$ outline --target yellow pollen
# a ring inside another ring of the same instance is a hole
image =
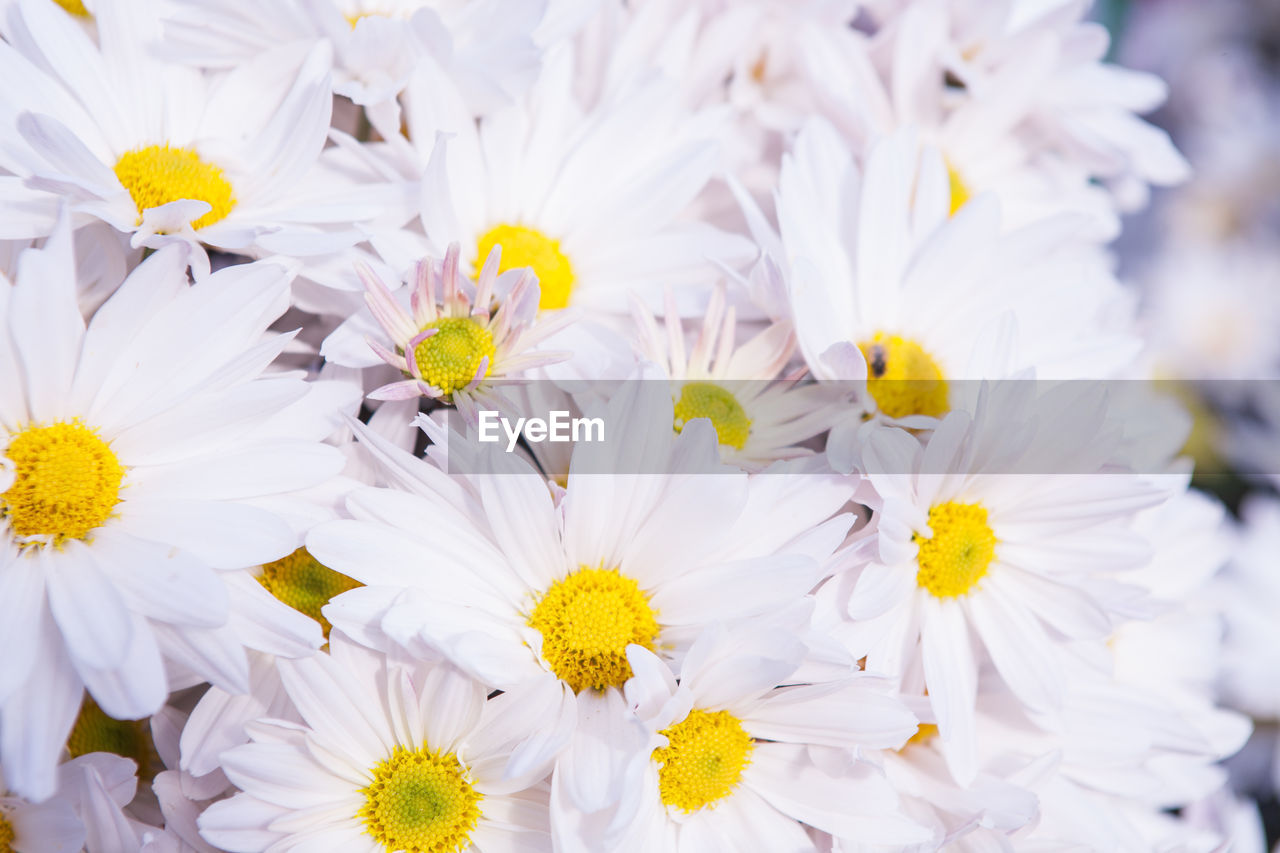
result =
[[[680,397],[674,408],[674,427],[677,432],[682,432],[684,425],[694,418],[709,418],[714,426],[720,443],[741,450],[746,443],[750,433],[751,421],[733,394],[721,386],[707,382],[693,382],[683,386]]]
[[[232,187],[219,167],[205,161],[192,149],[153,145],[127,152],[119,159],[114,169],[117,178],[128,191],[138,210],[141,225],[143,211],[178,200],[191,199],[207,202],[213,209],[192,222],[193,228],[199,229],[224,219],[235,206]]]
[[[119,493],[125,470],[106,442],[93,430],[78,422],[58,422],[48,426],[30,426],[13,437],[4,453],[16,466],[14,484],[0,496],[0,516],[6,517],[17,536],[50,536],[54,545],[69,539],[83,538],[106,521],[119,501]]]
[[[357,815],[364,823],[369,834],[390,853],[454,853],[467,848],[481,813],[479,806],[483,796],[472,787],[465,768],[455,754],[424,749],[413,751],[398,745],[392,755],[372,768],[373,781],[360,792],[367,798]]]
[[[414,350],[414,358],[423,380],[428,384],[441,390],[447,398],[455,391],[468,385],[479,371],[481,360],[487,356],[489,360],[484,375],[488,376],[492,373],[495,350],[492,333],[470,317],[451,317],[437,320],[424,327],[423,331],[434,328],[440,331],[417,344]]]
[[[754,743],[738,719],[726,711],[710,712],[694,708],[684,720],[660,731],[668,740],[668,746],[655,749],[651,757],[659,766],[659,791],[664,805],[689,813],[713,805],[733,792],[750,760]]]
[[[5,812],[0,809],[0,853],[15,853],[13,845],[16,839],[16,834],[12,825],[5,816]]]
[[[90,18],[91,14],[81,0],[54,0],[55,3],[73,16],[84,18]]]
[[[528,623],[543,635],[542,655],[556,675],[578,693],[589,688],[597,690],[621,686],[633,675],[624,651],[632,642],[652,651],[659,628],[655,613],[636,581],[613,570],[583,567],[551,586],[535,606]]]
[[[953,165],[947,162],[947,170],[950,192],[950,202],[949,215],[954,216],[959,209],[970,199],[971,195],[967,185]]]
[[[549,237],[539,230],[521,225],[499,224],[479,238],[474,268],[478,271],[483,265],[493,247],[499,244],[502,248],[499,272],[528,267],[533,269],[540,282],[540,309],[560,309],[568,306],[575,281],[573,269],[569,259],[561,250],[559,241]]]
[[[986,573],[993,559],[997,540],[988,522],[988,512],[982,505],[950,502],[932,507],[929,513],[928,523],[933,535],[927,539],[917,534],[913,537],[918,546],[918,585],[939,598],[951,598],[967,594]]]
[[[868,364],[867,390],[881,411],[889,417],[900,418],[912,415],[939,417],[948,411],[948,385],[939,366],[929,353],[913,340],[878,332],[869,340],[858,344]]]
[[[332,624],[322,615],[321,608],[339,594],[364,585],[323,565],[304,548],[300,548],[285,557],[263,565],[259,581],[272,595],[282,602],[317,621],[322,627],[325,638],[329,636]]]
[[[107,752],[134,760],[138,767],[139,776],[148,782],[163,768],[153,740],[149,720],[117,720],[107,715],[90,696],[86,694],[66,745],[72,758],[95,752]]]

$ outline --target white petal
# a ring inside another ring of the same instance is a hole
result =
[[[33,801],[43,801],[53,794],[56,784],[56,767],[60,753],[70,732],[84,695],[84,685],[74,669],[52,617],[44,613],[39,632],[40,659],[30,678],[4,702],[0,710],[0,761],[5,769],[5,782],[10,791]]]
[[[30,557],[23,558],[6,550],[6,558],[10,558],[0,569],[0,647],[6,650],[7,664],[0,668],[0,706],[26,678],[37,659],[42,618],[46,612],[44,576],[40,562]]]
[[[898,748],[917,730],[916,718],[901,701],[883,690],[877,690],[864,680],[856,679],[851,682],[787,687],[771,692],[760,705],[748,713],[747,724],[752,735],[770,740],[804,744],[808,743],[847,748],[857,747]]]
[[[133,621],[120,593],[97,566],[86,545],[79,541],[68,541],[62,553],[49,557],[41,554],[41,562],[45,568],[50,609],[63,635],[72,656],[83,666],[99,669],[109,669],[120,665],[132,641]]]
[[[577,696],[578,724],[568,747],[557,760],[556,772],[571,802],[587,813],[599,811],[617,802],[631,761],[648,761],[644,748],[648,740],[647,732],[630,713],[619,690],[610,688],[604,691],[584,690]]]
[[[252,506],[221,501],[163,498],[156,496],[131,498],[121,506],[121,528],[137,537],[181,549],[207,565],[220,569],[237,569],[272,561],[287,555],[298,547],[297,537],[287,524],[271,513]]]
[[[850,771],[836,778],[823,772],[810,761],[804,747],[790,744],[758,743],[753,751],[751,763],[744,773],[744,781],[774,807],[786,814],[822,830],[870,844],[907,846],[931,840],[932,832],[902,816],[893,814],[894,792],[885,779],[865,764],[857,765]]]
[[[977,665],[970,646],[969,631],[961,605],[955,601],[942,601],[922,591],[918,596],[923,611],[921,622],[921,642],[925,682],[938,723],[940,735],[946,743],[948,762],[958,782],[967,784],[976,776],[977,768],[974,723],[977,681]]]
[[[822,576],[822,567],[814,561],[801,556],[779,555],[698,568],[665,583],[652,593],[651,603],[658,612],[663,623],[672,625],[705,624],[717,621],[726,621],[769,612],[808,593]]]
[[[95,700],[107,714],[118,719],[139,719],[157,712],[163,704],[168,693],[168,683],[154,631],[141,616],[133,616],[131,639],[125,655],[118,667],[111,669],[91,669],[83,665],[77,667],[86,687]]]

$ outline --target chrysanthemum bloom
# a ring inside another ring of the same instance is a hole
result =
[[[1127,298],[1095,253],[1074,239],[1079,221],[1070,215],[1001,235],[999,203],[990,195],[972,199],[952,216],[946,169],[937,152],[920,152],[910,133],[899,133],[875,143],[862,170],[830,124],[815,119],[805,125],[783,163],[777,206],[780,232],[775,232],[751,202],[743,198],[755,238],[782,269],[800,351],[816,378],[866,381],[865,407],[884,417],[919,426],[965,405],[962,379],[1003,378],[1034,368],[1038,377],[1109,377],[1128,365],[1138,347],[1125,330],[1115,331],[1102,318],[1123,313]]]
[[[876,514],[875,527],[868,530],[869,562],[834,586],[849,583],[840,605],[852,620],[847,637],[866,658],[866,669],[900,678],[907,693],[927,694],[957,780],[966,785],[976,773],[973,722],[980,671],[989,663],[1020,703],[1050,717],[1060,707],[1067,688],[1054,662],[1067,640],[1095,646],[1105,643],[1115,619],[1131,612],[1140,590],[1123,582],[1122,570],[1140,567],[1147,556],[1146,543],[1130,526],[1136,511],[1162,502],[1162,492],[1140,478],[1107,467],[1123,463],[1098,416],[1097,401],[1069,390],[1021,400],[1019,389],[998,386],[1014,398],[1001,400],[991,388],[974,421],[961,412],[948,415],[925,444],[901,429],[877,428],[858,454],[873,492],[867,498]]]
[[[411,311],[406,311],[384,284],[365,267],[359,271],[366,288],[366,303],[394,347],[394,351],[373,339],[368,342],[377,356],[409,378],[378,388],[368,396],[381,400],[398,400],[424,396],[455,405],[472,421],[481,402],[494,409],[502,408],[494,386],[528,369],[568,359],[570,352],[533,351],[533,347],[573,322],[572,313],[538,319],[538,284],[529,268],[515,273],[514,285],[508,280],[499,284],[501,247],[493,247],[474,286],[459,274],[460,247],[453,243],[440,266],[424,258],[417,266],[416,282],[410,294]]]
[[[86,688],[107,715],[134,719],[157,711],[169,691],[165,665],[237,691],[247,688],[246,644],[284,654],[306,654],[322,642],[318,626],[275,601],[264,589],[224,582],[219,573],[280,558],[297,547],[297,535],[276,512],[254,504],[326,481],[343,466],[342,453],[320,442],[332,427],[331,405],[296,375],[261,375],[293,336],[263,334],[288,305],[288,273],[266,261],[229,268],[189,287],[183,247],[164,248],[133,271],[86,325],[76,306],[76,272],[65,222],[44,248],[23,254],[16,283],[0,285],[0,504],[0,628],[12,657],[0,673],[0,748],[11,788],[36,799],[51,793],[55,762]]]
[[[438,247],[461,243],[464,272],[477,273],[496,244],[503,248],[501,271],[532,266],[540,285],[540,305],[544,310],[578,306],[588,310],[624,314],[628,309],[627,293],[636,292],[658,303],[660,282],[674,285],[679,293],[705,279],[713,261],[733,264],[750,260],[750,242],[704,223],[682,219],[693,200],[716,172],[722,115],[686,113],[672,84],[649,76],[620,96],[583,109],[574,94],[575,53],[571,44],[563,43],[547,53],[540,76],[525,99],[486,114],[479,122],[452,82],[438,72],[420,68],[404,93],[407,139],[394,128],[381,128],[394,167],[409,180],[421,180],[421,221],[428,238]]]
[[[486,698],[488,690],[447,663],[402,663],[357,646],[335,632],[328,654],[279,664],[285,689],[301,724],[266,718],[249,726],[253,742],[223,753],[223,769],[242,793],[211,806],[198,820],[203,836],[218,847],[238,853],[304,848],[322,853],[491,853],[510,850],[550,851],[544,766],[516,766],[510,748],[536,724],[511,697]]]
[[[714,289],[695,343],[686,356],[684,329],[670,290],[667,295],[665,337],[640,299],[633,299],[632,308],[638,331],[636,348],[641,358],[659,366],[672,381],[676,432],[694,418],[709,417],[716,431],[723,460],[756,471],[777,460],[808,455],[811,451],[797,445],[824,430],[839,417],[839,400],[833,390],[815,384],[795,389],[793,381],[782,381],[780,374],[794,350],[794,336],[788,322],[774,323],[740,347],[735,347],[737,320],[734,306],[726,306],[725,287],[721,284]]]
[[[459,4],[437,0],[323,0],[319,3],[284,0],[250,3],[239,0],[173,0],[165,26],[166,48],[182,61],[206,68],[229,69],[283,44],[310,45],[327,39],[334,47],[333,91],[367,107],[396,113],[395,98],[418,63],[427,55],[444,64],[446,72],[459,84],[480,113],[521,93],[534,78],[540,54],[532,36],[543,18],[546,0],[530,0],[515,6],[496,0]]]
[[[151,0],[103,0],[94,6],[103,45],[97,47],[71,18],[48,2],[21,0],[9,9],[10,40],[0,45],[0,72],[9,83],[0,94],[0,166],[49,194],[49,207],[56,208],[58,197],[72,200],[77,222],[99,219],[132,236],[133,245],[154,247],[178,240],[243,253],[316,254],[360,239],[339,229],[386,214],[396,190],[389,186],[357,186],[334,171],[318,176],[330,121],[329,48],[323,44],[304,56],[293,50],[264,56],[216,79],[207,79],[196,70],[159,60],[150,51],[161,38],[156,6]],[[27,223],[8,221],[4,237],[25,238],[47,218],[31,217]],[[190,262],[207,270],[204,251],[195,251]]]
[[[629,382],[603,414],[612,434],[606,444],[577,444],[564,496],[557,505],[543,478],[521,458],[498,451],[482,459],[481,475],[453,476],[361,431],[386,463],[386,478],[399,488],[356,490],[347,501],[352,518],[319,525],[308,536],[307,547],[316,557],[367,585],[338,597],[324,612],[336,627],[370,645],[402,648],[423,657],[441,654],[495,688],[520,695],[527,714],[540,720],[543,735],[529,750],[559,755],[557,782],[579,808],[601,810],[621,794],[616,781],[601,782],[598,768],[626,758],[630,735],[620,688],[632,674],[625,649],[637,644],[667,659],[679,656],[704,625],[763,617],[805,597],[850,525],[848,515],[836,515],[845,495],[839,479],[820,474],[756,477],[720,465],[714,432],[706,419],[695,419],[679,434],[673,433],[670,394],[660,383]],[[654,473],[616,473],[626,463]]]
[[[811,758],[810,747],[819,752],[900,746],[916,729],[915,718],[882,681],[856,676],[819,684],[799,684],[796,672],[807,650],[792,633],[764,624],[731,631],[719,627],[703,633],[691,646],[676,679],[668,665],[641,646],[630,646],[627,653],[634,675],[625,686],[627,702],[648,734],[637,760],[628,765],[628,792],[620,809],[629,819],[584,826],[564,849],[627,851],[675,850],[819,850],[800,823],[870,844],[903,846],[928,842],[933,833],[900,814],[889,782],[867,763],[829,756],[825,768]]]

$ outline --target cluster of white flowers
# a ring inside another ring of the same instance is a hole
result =
[[[1218,706],[1224,598],[1216,576],[1233,546],[1221,503],[1192,488],[1185,413],[1144,383],[1160,371],[1135,294],[1112,271],[1121,218],[1191,173],[1166,133],[1140,118],[1166,100],[1161,79],[1106,63],[1108,33],[1069,0],[0,0],[0,849],[0,853],[661,853],[920,851],[1216,851],[1230,841],[1221,821],[1203,817],[1252,727],[1248,716]],[[590,424],[579,442],[484,442],[481,423],[547,401]],[[1269,659],[1241,678],[1270,684]]]

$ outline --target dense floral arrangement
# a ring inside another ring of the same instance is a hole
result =
[[[434,853],[532,851],[1210,851],[1263,842],[1249,805],[1228,792],[1222,760],[1242,749],[1257,718],[1274,717],[1275,499],[1247,502],[1243,528],[1191,476],[1228,468],[1203,442],[1204,407],[1154,380],[1193,377],[1194,349],[1231,343],[1184,331],[1204,320],[1210,253],[1180,238],[1140,280],[1179,280],[1187,294],[1121,282],[1114,247],[1123,220],[1193,171],[1165,132],[1142,118],[1167,101],[1161,78],[1107,62],[1109,36],[1078,0],[5,0],[0,3],[0,832],[0,853]],[[1262,324],[1278,304],[1246,257],[1232,294]],[[1265,461],[1275,447],[1264,400],[1251,429],[1227,443]],[[1278,357],[1273,327],[1258,334],[1253,357],[1213,378],[1243,378]]]

